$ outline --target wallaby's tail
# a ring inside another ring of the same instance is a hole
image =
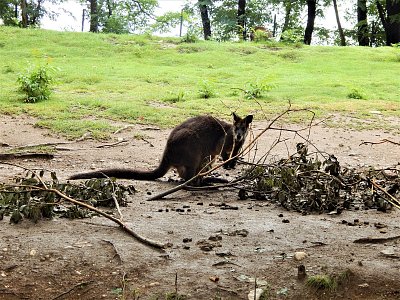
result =
[[[91,172],[75,174],[68,178],[69,180],[81,179],[100,178],[113,177],[123,179],[146,180],[154,180],[163,176],[167,173],[170,168],[170,166],[167,161],[165,157],[164,157],[161,162],[159,166],[155,169],[151,171],[145,171],[130,169],[121,169],[117,168],[113,169],[105,169]]]

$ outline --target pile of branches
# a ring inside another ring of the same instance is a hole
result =
[[[61,217],[72,218],[84,218],[93,216],[93,211],[88,210],[72,203],[61,201],[63,197],[49,190],[57,190],[67,195],[72,198],[77,199],[94,207],[98,206],[112,208],[116,207],[116,200],[119,206],[127,206],[127,196],[135,192],[134,187],[118,184],[115,180],[110,178],[92,179],[82,183],[74,184],[69,182],[65,183],[60,183],[55,172],[46,173],[46,171],[35,172],[27,170],[24,176],[15,178],[15,184],[0,184],[0,220],[6,215],[11,215],[10,222],[17,223],[26,218],[36,222],[43,218],[52,218],[57,215]],[[44,181],[45,175],[49,175],[50,180]]]
[[[384,212],[393,206],[400,207],[398,201],[400,194],[400,171],[396,168],[380,170],[371,168],[365,169],[356,169],[342,168],[335,155],[321,155],[321,153],[309,153],[308,147],[301,142],[297,146],[297,152],[288,158],[267,164],[253,164],[248,168],[240,186],[239,195],[240,199],[252,198],[258,200],[267,200],[275,202],[288,210],[293,210],[305,214],[319,212],[341,213],[345,209],[377,209]]]

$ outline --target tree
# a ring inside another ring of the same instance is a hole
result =
[[[386,44],[390,46],[390,45],[395,44],[400,42],[400,1],[398,0],[386,0],[386,10],[387,14],[386,21],[386,29],[385,27],[386,35]]]
[[[3,21],[5,26],[19,26],[23,28],[32,27],[39,27],[40,23],[44,16],[49,16],[47,17],[53,18],[55,14],[52,10],[46,9],[44,5],[46,1],[55,4],[62,3],[64,0],[29,0],[31,1],[23,0],[0,0],[0,17]]]
[[[386,4],[384,9],[382,2],[378,0],[376,0],[376,3],[380,19],[385,31],[386,39],[386,45],[390,46],[391,44],[400,42],[400,4],[399,0],[386,0]]]
[[[89,16],[90,22],[90,32],[97,32],[125,33],[132,32],[142,32],[147,29],[150,20],[157,20],[153,13],[158,3],[158,0],[86,0],[90,12]]]
[[[203,29],[204,38],[205,40],[209,40],[211,37],[211,24],[208,11],[208,7],[211,3],[211,1],[207,0],[199,0],[198,2],[198,6],[200,11]]]
[[[288,29],[289,27],[289,23],[291,15],[293,4],[292,6],[292,1],[284,1],[285,15],[284,22],[282,30],[282,33]]]
[[[14,1],[0,1],[0,17],[3,21],[4,25],[9,26],[14,25],[18,25],[18,8],[19,4],[17,0],[12,0]]]
[[[237,22],[238,28],[238,32],[239,38],[241,38],[244,40],[246,40],[246,0],[238,0]]]
[[[357,3],[357,39],[360,46],[369,46],[370,43],[369,38],[367,16],[367,0],[358,0]]]
[[[335,13],[340,38],[340,45],[342,46],[346,46],[345,36],[341,25],[338,11],[337,2],[336,0],[333,0],[333,2]]]
[[[99,30],[99,21],[98,8],[98,4],[97,0],[89,0],[90,6],[90,32],[92,32],[97,33]]]
[[[316,0],[307,0],[307,8],[308,12],[307,17],[308,15],[307,21],[307,25],[305,30],[304,39],[304,43],[308,45],[312,44],[311,43],[312,35],[314,29],[314,25],[316,14]]]

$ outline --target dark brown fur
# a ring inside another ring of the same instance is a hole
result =
[[[187,120],[173,129],[169,137],[160,163],[158,167],[151,171],[144,171],[132,169],[108,169],[73,175],[68,179],[82,179],[111,177],[140,180],[154,180],[161,177],[167,173],[170,168],[176,168],[180,177],[187,180],[195,176],[204,166],[205,162],[209,161],[218,155],[221,155],[224,161],[237,154],[244,143],[249,125],[254,117],[250,115],[243,119],[234,114],[234,120],[233,125],[217,119],[211,116],[198,116]],[[235,167],[236,159],[226,163],[223,167],[230,168]]]

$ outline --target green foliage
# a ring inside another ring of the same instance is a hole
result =
[[[336,279],[331,276],[327,275],[323,274],[325,275],[316,275],[308,277],[306,283],[309,286],[319,290],[327,290],[332,291],[336,290],[338,284],[336,280]]]
[[[304,38],[303,28],[295,28],[293,29],[288,29],[283,32],[281,36],[281,42],[283,42],[289,44],[293,44],[302,43]]]
[[[169,292],[165,294],[165,300],[185,300],[189,298],[185,295],[174,292]]]
[[[182,23],[183,21],[182,27],[186,28],[190,26],[192,22],[191,19],[191,15],[185,10],[181,12],[167,12],[163,15],[157,17],[155,22],[152,26],[153,31],[165,33],[170,31],[171,29],[176,27],[181,24],[180,23],[182,19]]]
[[[168,97],[164,100],[167,102],[175,103],[185,101],[185,95],[186,95],[184,90],[181,89],[176,92],[171,92],[171,90],[168,94]]]
[[[10,215],[10,222],[17,223],[23,220],[23,218],[29,219],[36,223],[43,218],[52,218],[56,215],[69,218],[83,218],[92,216],[90,212],[75,205],[71,205],[69,202],[61,203],[62,198],[55,193],[51,191],[43,189],[43,181],[48,189],[55,189],[73,198],[93,206],[114,207],[115,205],[114,196],[121,206],[126,206],[126,196],[136,191],[133,186],[120,185],[111,179],[95,179],[89,180],[82,184],[60,183],[55,172],[46,173],[43,169],[39,172],[26,171],[25,176],[15,178],[16,185],[8,185],[4,183],[0,184],[0,220],[6,215]],[[45,181],[44,176],[49,175],[50,180]]]
[[[199,41],[199,29],[192,26],[188,28],[186,34],[181,38],[182,42],[187,43],[195,43]]]
[[[17,80],[20,85],[19,91],[25,94],[24,101],[28,103],[33,103],[44,100],[48,100],[51,94],[51,90],[50,87],[53,80],[52,76],[49,74],[51,69],[47,66],[41,66],[33,70],[29,70],[24,74],[20,74]]]
[[[271,33],[267,31],[259,30],[255,30],[253,34],[253,40],[254,42],[258,42],[269,41],[272,37]]]
[[[129,25],[126,18],[117,15],[113,15],[106,19],[103,29],[102,27],[102,32],[106,33],[125,34],[129,33]]]
[[[248,82],[246,86],[243,91],[244,93],[244,97],[249,100],[253,99],[257,99],[263,97],[264,93],[271,90],[274,87],[266,80],[262,80],[264,81]]]
[[[209,81],[205,80],[201,82],[199,90],[200,97],[206,99],[216,96],[215,88],[214,87]]]
[[[353,88],[355,89],[352,89],[350,93],[347,94],[347,97],[351,99],[366,99],[366,98],[363,93],[359,91],[360,90]]]

